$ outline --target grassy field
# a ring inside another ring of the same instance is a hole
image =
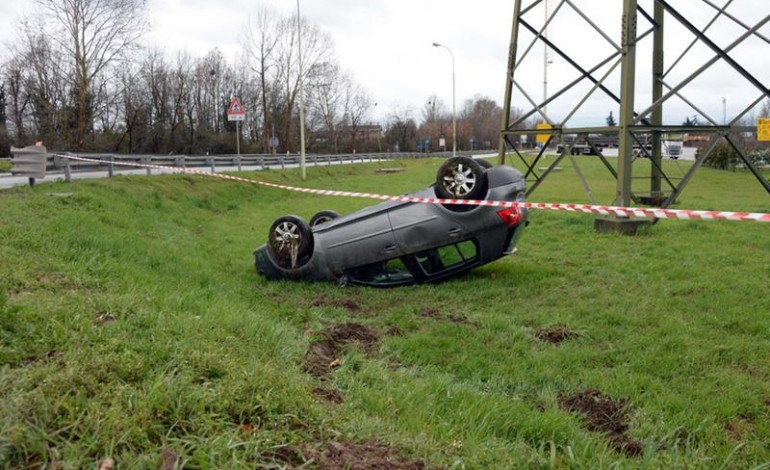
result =
[[[269,282],[256,275],[251,254],[275,218],[291,212],[307,218],[322,208],[345,213],[372,203],[366,200],[318,197],[191,176],[157,176],[54,184],[0,191],[0,468],[94,468],[114,462],[118,468],[280,468],[284,467],[359,468],[767,468],[770,461],[770,227],[765,223],[662,221],[633,237],[595,233],[591,215],[534,211],[517,254],[441,284],[382,290],[307,283]],[[310,168],[306,186],[399,194],[431,184],[438,164],[436,160]],[[682,196],[678,208],[770,212],[770,198],[750,174],[702,169]],[[569,160],[530,199],[545,202],[588,202]],[[610,204],[615,185],[604,167],[581,156],[579,162],[600,202]],[[271,171],[249,175],[284,183],[297,182],[297,173]],[[379,166],[405,166],[402,173],[375,174]],[[667,162],[673,174],[686,170],[685,163]]]

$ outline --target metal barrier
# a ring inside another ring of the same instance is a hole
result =
[[[118,170],[114,167],[119,164],[121,169],[131,163],[191,168],[204,168],[212,172],[223,171],[264,170],[272,168],[283,169],[300,166],[300,154],[250,154],[236,155],[232,154],[218,155],[140,155],[105,153],[76,153],[51,151],[46,160],[45,168],[48,173],[63,174],[65,181],[71,181],[73,173],[96,172],[106,171],[108,177],[113,177]],[[349,163],[358,163],[427,158],[447,158],[452,156],[452,152],[423,153],[411,152],[400,152],[396,153],[361,153],[329,155],[325,154],[306,154],[306,165],[315,167]],[[69,160],[56,155],[55,154],[75,156],[111,163],[98,163]],[[458,152],[458,155],[470,156],[471,152]],[[152,170],[148,167],[145,174],[152,175]]]
[[[36,179],[43,179],[46,175],[47,160],[50,158],[45,147],[41,145],[34,145],[21,148],[11,147],[12,159],[10,160],[12,165],[11,174],[15,175],[28,177],[30,187],[34,186]]]

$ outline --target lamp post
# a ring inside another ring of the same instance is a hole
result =
[[[722,97],[721,99],[723,107],[723,125],[726,125],[726,103],[727,99],[726,97]]]
[[[300,123],[300,161],[301,177],[303,181],[306,179],[305,152],[305,132],[304,109],[303,69],[302,64],[301,31],[300,1],[297,0],[297,18],[298,52],[299,78]]]
[[[452,50],[448,46],[434,42],[432,47],[442,47],[446,49],[450,54],[452,62],[452,103],[453,109],[452,113],[453,117],[453,157],[457,156],[456,155],[456,144],[457,140],[456,135],[456,112],[455,89],[455,61],[454,56]]]

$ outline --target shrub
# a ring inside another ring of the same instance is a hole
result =
[[[726,142],[719,142],[714,148],[708,157],[704,160],[704,165],[710,167],[725,170],[735,170],[736,166],[742,161],[737,151]]]

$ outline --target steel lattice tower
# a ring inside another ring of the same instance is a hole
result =
[[[749,119],[763,100],[770,98],[769,77],[758,72],[757,61],[767,62],[770,52],[770,40],[761,30],[770,20],[770,5],[754,6],[753,27],[733,14],[729,7],[737,0],[723,0],[724,6],[715,5],[716,0],[553,0],[550,10],[544,0],[514,0],[514,6],[498,160],[504,164],[507,150],[525,164],[530,196],[564,158],[572,158],[570,150],[575,142],[584,141],[603,163],[616,180],[615,204],[629,206],[632,202],[667,207],[675,200],[719,142],[725,142],[736,151],[743,163],[770,194],[770,184],[749,158],[736,136],[757,132],[756,122]],[[708,142],[696,157],[693,165],[678,178],[671,177],[663,170],[661,140],[667,135],[681,135],[685,132],[708,136]],[[562,75],[564,79],[540,103],[532,98],[539,94],[537,81],[525,83],[535,67],[523,67],[536,45],[546,48],[546,55],[558,60],[566,74],[550,73],[549,78]],[[708,74],[727,75],[751,94],[741,93],[738,109],[727,122],[725,94],[721,97],[722,123],[710,109],[722,92],[709,89]],[[592,104],[601,100],[617,113],[617,126],[593,126],[589,119],[574,119],[582,114],[604,121],[604,115],[592,110]],[[665,124],[664,112],[673,105],[684,108],[703,123],[699,125]],[[641,156],[650,158],[649,189],[632,188],[632,182],[641,178],[632,174],[634,161]],[[548,139],[532,161],[524,157],[519,136],[545,135]],[[616,168],[601,153],[598,147],[607,137],[617,139],[618,160]],[[560,142],[562,151],[556,159],[544,161],[547,146]],[[578,51],[570,39],[579,35],[591,46]],[[538,128],[533,123],[536,119],[551,127],[549,131]],[[573,163],[591,198],[590,190],[573,158]],[[561,33],[561,40],[551,37],[546,31]]]

